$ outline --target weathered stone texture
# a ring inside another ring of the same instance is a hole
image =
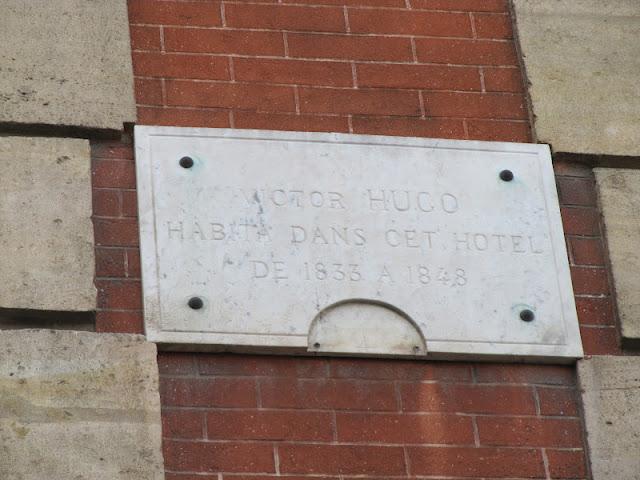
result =
[[[160,480],[164,478],[161,445],[160,403],[155,345],[136,335],[43,330],[3,331],[0,337],[0,447],[0,477],[4,480]]]
[[[629,341],[640,341],[640,170],[605,168],[596,168],[595,173],[600,203],[604,220],[610,260],[623,339]]]
[[[514,0],[518,32],[528,78],[531,84],[530,91],[535,117],[535,127],[539,141],[551,144],[555,152],[621,155],[640,155],[640,116],[640,85],[637,80],[640,69],[640,4],[637,0],[622,0],[614,2],[603,2],[599,0]]]
[[[122,129],[123,122],[135,122],[135,107],[126,0],[55,0],[3,0],[0,18],[0,122],[56,125],[106,129]]]
[[[96,308],[96,290],[93,283],[95,269],[93,228],[91,220],[92,208],[89,142],[87,140],[19,137],[0,137],[0,160],[3,170],[0,181],[0,277],[2,284],[0,291],[0,308],[46,310],[90,311]]]
[[[592,470],[593,480],[637,480],[640,468],[640,357],[594,357],[578,362],[578,372],[581,389]]]

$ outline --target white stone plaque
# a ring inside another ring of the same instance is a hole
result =
[[[135,128],[146,334],[151,340],[183,348],[309,352],[333,354],[493,358],[566,360],[583,356],[549,149],[543,145],[330,134],[139,126]]]

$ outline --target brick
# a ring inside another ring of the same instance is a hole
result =
[[[278,32],[264,32],[240,30],[216,30],[202,29],[164,28],[165,49],[169,52],[216,53],[236,54],[245,55],[284,55],[284,44],[283,35]]]
[[[138,226],[137,219],[133,218],[109,219],[111,218],[94,218],[94,232],[96,245],[101,246],[135,246],[139,245]]]
[[[469,139],[489,141],[524,142],[524,143],[532,141],[528,122],[522,121],[515,122],[511,121],[477,120],[467,120],[468,133]]]
[[[120,192],[122,199],[122,216],[129,217],[137,217],[137,195],[135,190],[123,190]]]
[[[112,280],[100,279],[95,281],[98,292],[98,304],[100,308],[104,308],[128,310],[138,310],[142,309],[142,295],[141,282],[133,280],[132,281]]]
[[[421,116],[418,93],[413,91],[381,90],[310,88],[303,87],[299,89],[300,108],[303,113],[326,113],[396,115],[407,116]]]
[[[593,178],[556,177],[559,194],[560,202],[563,205],[596,206],[596,193]]]
[[[230,79],[228,58],[223,57],[193,54],[179,54],[152,52],[132,52],[134,74],[139,76],[190,79],[217,80],[225,80]]]
[[[256,376],[279,377],[314,378],[326,376],[327,368],[325,359],[319,358],[286,357],[272,356],[260,356],[221,354],[200,354],[198,358],[199,374],[204,375],[231,376]]]
[[[254,380],[248,379],[218,378],[191,378],[179,377],[171,378],[163,377],[160,383],[160,394],[163,405],[170,406],[197,407],[257,407],[256,385]]]
[[[512,31],[511,20],[508,14],[474,14],[474,22],[476,33],[478,38],[489,39],[508,39],[512,38]]]
[[[461,139],[465,138],[464,126],[462,120],[456,119],[424,119],[413,117],[391,117],[369,116],[354,116],[352,119],[353,129],[353,133],[406,136]]]
[[[160,375],[191,375],[196,373],[196,358],[200,355],[196,355],[189,353],[167,352],[159,352],[157,361]]]
[[[587,477],[586,462],[584,452],[581,450],[568,451],[548,449],[546,453],[549,465],[549,471],[551,478],[558,479],[568,479],[583,478]]]
[[[579,297],[575,299],[578,316],[580,324],[585,325],[610,326],[615,326],[615,314],[611,297]]]
[[[597,267],[587,267],[571,266],[571,276],[573,284],[574,293],[577,295],[587,294],[588,295],[605,295],[609,293],[608,277],[606,269]]]
[[[134,86],[135,96],[137,104],[156,105],[163,105],[162,85],[160,79],[152,79],[134,78]]]
[[[517,66],[518,63],[514,45],[510,42],[500,41],[454,39],[418,38],[415,41],[418,61],[429,63],[443,63],[463,65],[494,65]]]
[[[279,480],[341,480],[341,477],[315,476],[312,477],[302,476],[278,475],[276,478]],[[236,475],[230,476],[232,475],[223,475],[223,479],[228,480],[274,480],[274,476],[258,475]],[[191,480],[209,480],[206,478],[199,477],[194,479],[188,479]],[[180,480],[187,480],[185,479],[177,479]]]
[[[521,446],[575,448],[582,445],[580,422],[576,419],[511,418],[488,417],[477,417],[477,421],[480,444],[494,446]]]
[[[136,184],[135,170],[135,166],[133,162],[121,160],[101,160],[93,160],[92,176],[93,184],[93,188],[135,188]]]
[[[368,9],[348,9],[348,15],[351,32],[370,34],[390,34],[458,37],[472,37],[471,21],[467,13],[435,12],[426,12],[406,10]]]
[[[578,416],[577,400],[573,389],[563,388],[538,387],[537,392],[539,400],[540,410],[540,415],[551,416]]]
[[[357,6],[382,7],[393,7],[406,8],[406,0],[283,0],[283,3],[307,4],[320,5]]]
[[[408,38],[372,36],[330,35],[307,34],[289,34],[287,37],[290,57],[337,59],[385,61],[413,61],[411,42]]]
[[[128,278],[141,278],[141,272],[140,253],[139,249],[132,248],[128,248],[126,251],[126,272],[125,276]]]
[[[278,447],[280,463],[280,472],[287,473],[365,475],[405,475],[405,463],[402,447],[335,445],[294,445],[286,444]]]
[[[238,108],[256,109],[264,111],[295,111],[295,101],[292,87],[250,84],[197,82],[178,80],[166,80],[167,101],[169,105],[178,106]]]
[[[204,412],[196,410],[165,410],[162,411],[162,434],[164,438],[173,438],[196,439],[204,438],[204,427],[205,416]]]
[[[481,12],[508,12],[507,0],[411,0],[412,7],[418,9],[426,9],[443,10]]]
[[[506,92],[519,93],[524,90],[523,79],[520,70],[517,68],[500,68],[484,67],[483,69],[484,81],[486,90],[490,92]]]
[[[486,448],[466,448],[412,447],[407,448],[412,475],[454,476],[469,477],[490,477],[545,478],[544,465],[540,450],[532,449]]]
[[[134,160],[133,147],[129,138],[124,138],[121,140],[116,141],[94,140],[91,141],[91,159],[106,159],[129,160]]]
[[[234,63],[235,80],[244,81],[278,83],[304,85],[333,86],[340,86],[349,87],[353,86],[353,76],[350,64],[343,62],[330,62],[295,60],[281,60],[246,58],[235,58]]]
[[[235,128],[260,129],[293,131],[338,132],[349,132],[349,124],[346,116],[307,115],[291,114],[262,113],[238,110],[234,112],[234,124]]]
[[[269,378],[260,380],[263,407],[282,408],[310,408],[325,409],[388,411],[398,409],[393,386],[390,382],[376,382],[348,380],[324,380],[276,378]]]
[[[173,473],[165,472],[165,480],[220,480],[218,473],[212,474],[204,474],[200,473],[196,474],[191,474]],[[228,476],[225,478],[231,478],[237,480],[244,477],[238,477],[234,474],[233,476]],[[266,478],[270,477],[265,476]]]
[[[497,364],[487,363],[475,365],[476,377],[477,381],[481,383],[500,383],[523,384],[560,385],[575,385],[575,372],[571,367],[563,366],[537,365]]]
[[[273,452],[271,445],[256,443],[220,443],[185,441],[178,441],[165,439],[163,443],[164,461],[166,470],[196,472],[215,472],[219,471],[234,472],[275,472]]]
[[[131,45],[132,50],[160,51],[161,45],[160,27],[130,25]]]
[[[315,441],[331,441],[333,437],[333,429],[332,414],[328,412],[274,411],[234,411],[226,410],[222,411],[209,412],[207,416],[208,438],[213,439],[238,440],[280,440],[291,441],[295,440],[302,441],[306,440]]]
[[[406,383],[400,385],[400,391],[403,411],[439,412],[494,414],[535,414],[536,410],[532,389],[524,386],[495,386],[452,384],[418,383]]]
[[[121,214],[121,194],[119,190],[105,189],[93,189],[93,216],[110,217],[119,217]]]
[[[199,26],[221,26],[220,7],[218,2],[175,1],[163,0],[131,0],[128,2],[129,10],[129,22],[132,24],[151,24],[174,25]]]
[[[527,111],[523,95],[489,93],[435,92],[424,92],[423,96],[427,116],[466,117],[503,119],[527,119]]]
[[[416,89],[481,91],[479,69],[472,67],[454,67],[430,65],[369,64],[359,64],[357,70],[358,87],[365,87],[410,88]]]
[[[138,107],[138,124],[145,125],[157,125],[214,128],[226,128],[230,127],[229,114],[228,110],[216,109],[183,108],[167,107]]]
[[[585,208],[561,207],[561,212],[564,230],[566,235],[575,235],[600,236],[600,215],[596,208]]]
[[[581,327],[580,330],[585,355],[620,355],[619,338],[617,329],[613,327]]]
[[[96,248],[95,251],[96,273],[95,272],[96,277],[123,277],[126,271],[125,262],[126,255],[124,249],[104,248]]]
[[[99,332],[122,333],[144,334],[143,318],[142,311],[98,311],[96,314],[96,331]]]
[[[602,242],[601,238],[590,238],[570,237],[568,240],[570,248],[572,261],[573,265],[600,266],[605,266],[605,261]]]
[[[585,178],[593,178],[593,170],[589,165],[580,163],[568,159],[564,159],[559,155],[557,153],[553,159],[553,165],[556,176],[573,176]]]
[[[298,31],[335,32],[346,32],[346,27],[344,13],[342,8],[324,7],[313,7],[282,5],[275,5],[240,3],[226,3],[225,8],[225,16],[228,27]]]
[[[426,415],[339,413],[336,420],[338,441],[342,442],[400,444],[421,444],[425,443],[434,444],[474,444],[473,424],[470,417],[455,415],[431,414]]]
[[[462,382],[471,380],[471,366],[462,363],[440,362],[419,362],[395,360],[367,359],[344,359],[336,358],[330,360],[330,376],[337,378],[388,380],[413,380],[417,381],[424,380],[455,381]]]

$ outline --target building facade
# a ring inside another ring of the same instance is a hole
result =
[[[144,0],[28,2],[6,0],[0,22],[0,153],[6,173],[0,178],[0,317],[3,329],[0,333],[0,478],[18,479],[317,480],[390,479],[640,479],[640,343],[640,261],[636,249],[640,227],[640,176],[635,169],[640,155],[640,93],[635,79],[639,71],[640,6],[631,0],[606,5],[590,0]],[[506,361],[445,361],[272,354],[199,352],[194,348],[159,348],[145,340],[133,125],[319,132],[549,144],[551,151],[585,358],[569,365]]]

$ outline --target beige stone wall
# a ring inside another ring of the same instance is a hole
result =
[[[635,480],[639,478],[640,464],[640,357],[594,357],[579,362],[578,371],[582,397],[593,480]]]
[[[615,289],[618,314],[620,321],[622,339],[628,343],[640,343],[640,170],[609,168],[596,168],[595,173],[600,204],[602,211]]]
[[[161,437],[160,402],[158,391],[158,371],[155,346],[140,336],[132,335],[46,330],[3,331],[0,335],[0,448],[0,477],[4,480],[68,480],[72,479],[111,480],[160,480],[164,478],[160,441]]]
[[[640,3],[636,0],[623,0],[612,2],[597,0],[513,0],[519,41],[527,76],[530,83],[529,92],[533,108],[535,130],[539,143],[550,143],[555,152],[635,156],[640,155],[640,84],[637,79],[640,65]]]
[[[0,164],[8,166],[0,177],[0,257],[0,276],[3,280],[0,290],[0,308],[13,309],[66,311],[91,311],[96,309],[96,291],[93,282],[95,268],[93,227],[91,219],[92,214],[90,156],[89,141],[82,139],[19,137],[0,137]]]
[[[97,1],[75,0],[3,0],[0,21],[0,122],[80,127],[90,129],[122,130],[123,123],[136,121],[126,0]]]

